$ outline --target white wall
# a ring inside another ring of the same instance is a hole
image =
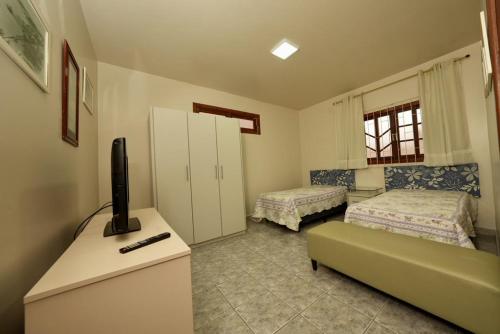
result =
[[[496,220],[495,218],[497,233],[497,251],[500,255],[500,154],[498,137],[497,120],[495,105],[495,95],[493,89],[487,99],[488,132],[489,136],[490,150],[492,169],[494,199],[494,206],[496,213]]]
[[[2,157],[0,167],[0,210],[2,214],[0,222],[0,274],[0,333],[23,333],[23,297],[72,241],[73,232],[79,222],[98,206],[97,152],[97,115],[91,116],[80,102],[80,130],[79,147],[75,148],[61,139],[61,81],[62,41],[67,39],[80,67],[86,66],[95,86],[97,78],[97,62],[78,0],[57,1],[49,0],[36,0],[49,25],[52,39],[50,51],[50,93],[46,94],[10,59],[0,50],[0,150]]]
[[[332,102],[337,101],[346,94],[354,94],[372,89],[403,78],[420,70],[429,68],[433,63],[470,54],[471,57],[462,61],[463,81],[467,114],[471,140],[475,161],[479,164],[481,192],[482,196],[479,200],[479,214],[477,226],[490,229],[495,229],[495,217],[490,149],[490,143],[488,139],[488,121],[484,96],[480,47],[480,41],[467,47],[455,51],[441,57],[375,82],[342,95],[337,96],[300,111],[299,116],[300,128],[302,167],[302,183],[306,185],[310,183],[309,176],[309,171],[315,169],[330,169],[333,163],[331,151],[333,145]],[[364,106],[366,112],[378,110],[383,107],[412,99],[418,99],[418,85],[416,77],[411,78],[364,95]],[[361,186],[384,186],[383,167],[379,165],[356,171],[356,185]]]
[[[300,155],[298,111],[269,104],[219,91],[165,78],[104,63],[99,63],[99,147],[99,192],[101,201],[109,200],[111,195],[110,174],[110,147],[113,138],[123,136],[127,138],[127,147],[129,159],[131,208],[153,207],[150,149],[149,125],[148,119],[151,106],[155,106],[188,111],[192,111],[192,103],[196,102],[261,114],[261,135],[243,134],[244,165],[247,214],[251,214],[257,195],[262,192],[280,190],[300,186]]]
[[[496,113],[496,107],[495,103],[496,99],[495,94],[494,89],[492,89],[486,100],[488,127],[491,160],[492,166],[493,188],[496,216],[496,222],[497,254],[500,254],[500,156],[498,136],[497,119],[498,115]],[[481,0],[481,9],[487,13],[487,9],[486,0]],[[488,15],[486,15],[486,20],[488,20]]]

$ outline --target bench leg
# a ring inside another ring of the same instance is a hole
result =
[[[314,271],[317,271],[317,261],[312,259],[311,258],[312,267]]]

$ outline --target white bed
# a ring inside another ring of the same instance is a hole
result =
[[[345,222],[359,225],[375,229],[381,229],[396,233],[408,235],[469,248],[475,248],[469,237],[475,236],[473,225],[477,218],[477,200],[466,192],[431,190],[401,190],[390,190],[378,196],[349,206],[345,215]]]
[[[266,219],[281,225],[286,225],[290,230],[299,231],[299,225],[303,217],[339,206],[346,202],[347,194],[347,187],[343,186],[312,186],[308,187],[260,194],[256,202],[254,213],[252,217],[259,220]]]

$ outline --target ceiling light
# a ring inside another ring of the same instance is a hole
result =
[[[282,59],[286,59],[296,52],[299,48],[295,45],[285,39],[284,39],[276,46],[271,50],[271,53],[276,56]]]

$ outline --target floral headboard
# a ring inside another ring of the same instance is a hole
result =
[[[355,170],[311,170],[310,173],[311,185],[326,185],[343,186],[347,186],[349,190],[355,188]]]
[[[466,192],[475,197],[480,197],[479,173],[477,163],[471,163],[462,165],[438,167],[429,167],[421,165],[409,166],[385,167],[384,170],[386,190],[397,189],[428,189],[439,190],[462,191]]]

